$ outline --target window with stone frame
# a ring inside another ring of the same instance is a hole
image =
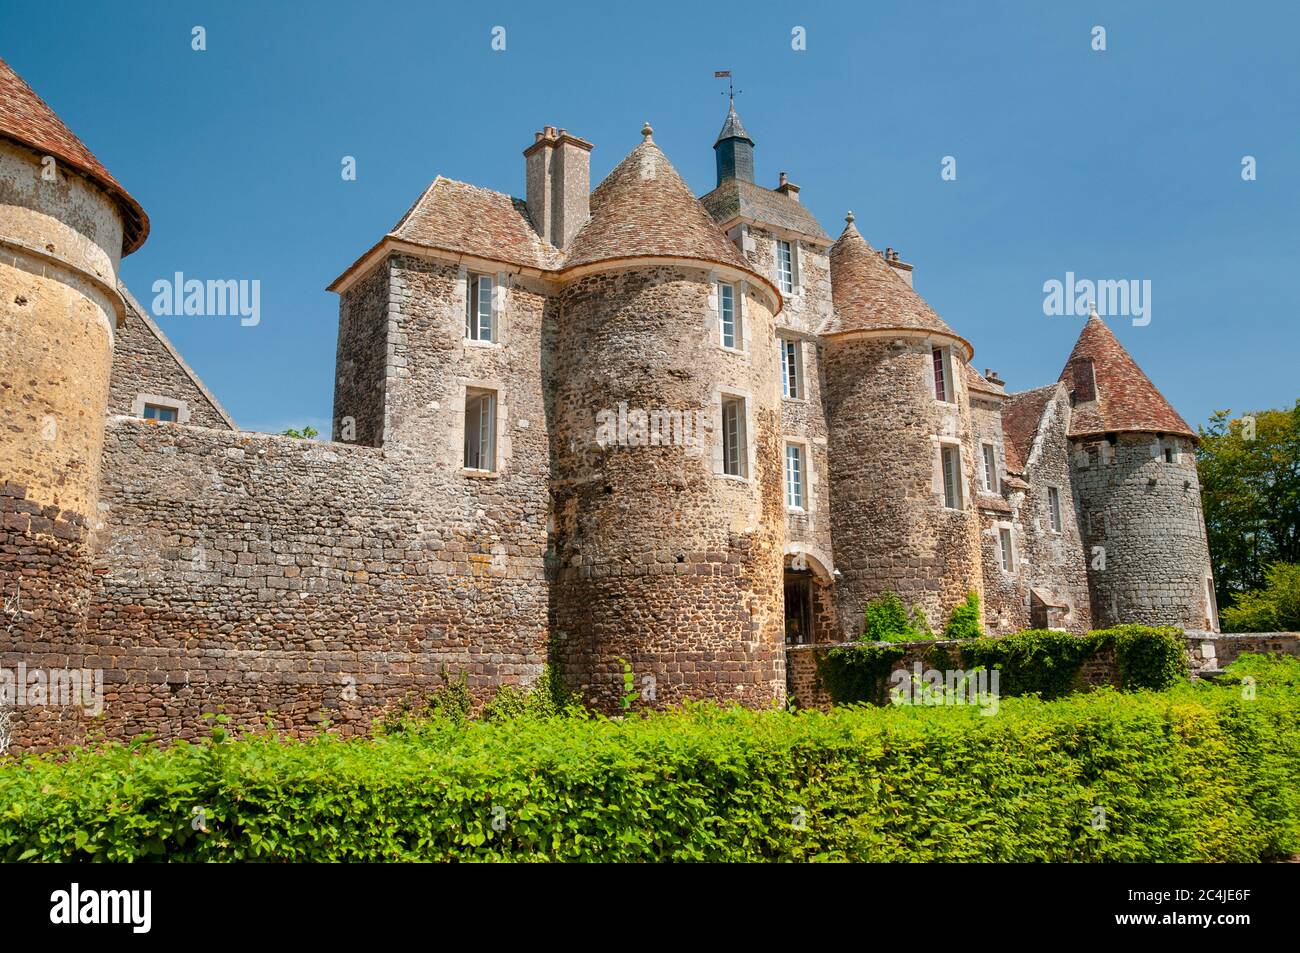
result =
[[[495,340],[493,302],[495,283],[491,275],[468,273],[467,277],[466,300],[466,339],[487,343]]]
[[[787,443],[785,452],[786,500],[787,508],[801,510],[805,509],[806,493],[805,489],[806,473],[806,462],[804,446],[794,443]]]
[[[1015,570],[1015,557],[1012,531],[1009,527],[1003,526],[999,528],[999,553],[1002,569],[1009,573]]]
[[[954,445],[944,444],[940,446],[940,460],[942,473],[944,505],[949,509],[964,509],[961,481],[960,448]]]
[[[776,244],[777,272],[779,286],[782,293],[787,295],[793,294],[796,286],[795,275],[795,248],[793,242],[777,239]]]
[[[164,422],[177,422],[179,418],[179,409],[174,406],[145,402],[142,415],[144,419],[158,420]]]
[[[491,472],[496,470],[496,420],[497,396],[495,391],[467,387],[465,401],[464,428],[464,467],[468,470]]]
[[[999,485],[996,458],[996,449],[993,443],[985,442],[982,446],[982,483],[985,491],[995,494],[999,492]]]
[[[1058,533],[1062,531],[1062,515],[1059,488],[1050,485],[1047,489],[1050,527],[1052,531]]]
[[[721,343],[723,347],[739,350],[743,349],[743,331],[738,289],[734,284],[720,283],[718,287],[718,302]]]
[[[955,403],[955,383],[953,376],[951,356],[949,348],[935,347],[932,351],[933,375],[936,399],[941,402],[950,403]]]
[[[721,403],[723,454],[723,472],[728,475],[745,478],[748,476],[748,456],[745,400],[741,397],[723,396]]]
[[[790,399],[803,399],[803,386],[801,368],[801,346],[799,341],[791,339],[781,338],[780,343],[783,397]]]

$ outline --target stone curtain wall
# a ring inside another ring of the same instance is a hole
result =
[[[382,446],[385,426],[385,399],[390,350],[389,346],[390,318],[389,259],[385,261],[340,296],[340,311],[335,373],[333,439],[342,441],[345,418],[351,418],[355,428],[353,443],[372,447]]]
[[[554,375],[554,653],[566,681],[602,709],[618,710],[623,689],[623,659],[631,666],[637,690],[654,678],[654,704],[664,705],[699,696],[763,707],[784,698],[782,551],[784,513],[774,330],[770,312],[751,293],[744,296],[748,353],[725,352],[716,342],[712,284],[702,269],[666,267],[590,275],[566,287],[562,299],[562,326]],[[749,409],[750,476],[747,480],[720,475],[720,427],[703,430],[701,447],[597,445],[597,413],[620,408],[700,414],[716,420],[717,387],[746,395]]]
[[[135,406],[137,394],[154,395],[184,402],[189,413],[188,421],[191,425],[219,429],[230,429],[229,424],[212,403],[208,395],[183,368],[175,355],[150,327],[146,319],[132,307],[127,306],[125,326],[119,328],[113,351],[108,412],[114,415],[132,415],[136,413]]]
[[[826,347],[826,411],[829,424],[832,516],[837,568],[843,573],[836,586],[842,636],[853,638],[862,632],[864,606],[887,588],[899,594],[906,606],[921,605],[935,629],[941,630],[952,608],[973,591],[982,591],[982,564],[975,497],[977,469],[970,429],[969,397],[958,357],[953,360],[959,404],[942,404],[934,398],[930,343],[917,339],[860,338],[832,340]],[[938,457],[940,437],[960,442],[965,510],[957,511],[943,507]]]
[[[1120,434],[1113,446],[1104,440],[1087,443],[1075,442],[1073,484],[1082,528],[1095,628],[1126,622],[1205,629],[1209,618],[1207,582],[1211,574],[1200,500],[1200,487],[1191,442],[1183,438],[1166,438],[1165,445],[1178,449],[1176,463],[1164,463],[1160,440],[1153,434]],[[1098,450],[1098,463],[1089,466],[1086,452],[1090,445]],[[1105,549],[1105,569],[1101,569],[1095,546]]]
[[[99,584],[85,639],[48,630],[48,651],[73,667],[104,668],[106,699],[102,728],[112,737],[128,737],[148,728],[163,738],[192,737],[205,731],[202,713],[223,709],[241,726],[260,726],[269,710],[276,726],[292,733],[318,727],[323,717],[360,731],[387,706],[432,692],[449,675],[463,673],[480,696],[500,683],[528,683],[538,675],[546,656],[546,601],[541,554],[494,550],[489,540],[511,520],[482,511],[476,502],[427,492],[441,478],[433,468],[393,459],[378,449],[113,418],[107,429],[103,499],[107,532],[94,561]],[[38,744],[73,740],[66,725],[62,735],[27,739]]]

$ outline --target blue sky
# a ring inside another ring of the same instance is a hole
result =
[[[838,235],[848,208],[871,243],[896,247],[914,265],[917,290],[976,348],[975,365],[995,368],[1016,391],[1056,379],[1082,319],[1043,315],[1043,282],[1066,276],[1151,280],[1151,324],[1109,320],[1120,339],[1193,427],[1219,407],[1242,412],[1294,403],[1300,334],[1294,261],[1300,246],[1300,76],[1294,54],[1300,7],[1294,4],[1124,3],[574,3],[77,3],[0,6],[0,53],[52,106],[145,207],[153,220],[150,241],[123,263],[124,280],[147,307],[155,279],[172,276],[261,280],[261,324],[244,328],[237,318],[160,318],[166,333],[244,428],[274,430],[310,423],[329,432],[338,302],[324,287],[389,228],[438,173],[522,196],[524,149],[542,124],[560,125],[594,142],[593,182],[636,146],[643,121],[697,195],[715,184],[712,148],[727,105],[714,69],[734,70],[741,116],[756,144],[756,178],[771,187],[786,169],[829,234]],[[345,154],[357,157],[357,181],[339,175]],[[207,51],[190,49],[195,24],[207,29]],[[1256,156],[1258,180],[1240,177],[1244,155]],[[506,51],[491,50],[491,29],[506,27]],[[943,156],[957,158],[957,179],[940,178]],[[791,29],[806,28],[807,50],[791,50]],[[1106,52],[1090,48],[1095,25],[1106,27]]]

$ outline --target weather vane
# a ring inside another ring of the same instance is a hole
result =
[[[735,90],[732,81],[732,74],[730,70],[724,70],[714,72],[715,78],[728,78],[728,89],[727,94],[729,97],[729,103],[734,103],[734,96],[739,93],[743,93],[743,90]]]

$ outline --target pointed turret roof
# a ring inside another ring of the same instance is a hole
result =
[[[732,266],[752,273],[752,269],[706,211],[653,140],[647,124],[643,140],[606,177],[591,195],[591,218],[573,240],[565,256],[565,270],[596,262],[641,257],[663,257],[686,258]]]
[[[149,231],[149,219],[142,208],[37,94],[4,60],[0,58],[0,135],[41,153],[52,156],[61,163],[78,171],[109,193],[117,202],[124,221],[123,255],[133,252],[142,245]]]
[[[1165,399],[1094,310],[1084,327],[1059,378],[1070,391],[1074,403],[1069,436],[1079,437],[1121,432],[1151,432],[1177,434],[1197,439],[1197,435]]]
[[[715,142],[715,146],[719,143],[730,138],[738,138],[747,140],[753,145],[753,141],[744,128],[735,108],[733,100],[730,104],[728,113],[723,126]]]
[[[849,212],[844,230],[831,249],[830,260],[834,312],[820,331],[825,336],[867,331],[922,331],[947,337],[961,344],[966,349],[968,361],[973,354],[972,346],[950,328],[861,235]]]

